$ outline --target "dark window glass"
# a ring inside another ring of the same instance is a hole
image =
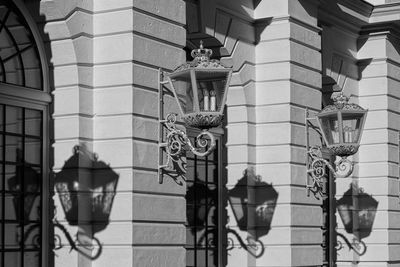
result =
[[[1,240],[0,247],[0,266],[15,267],[39,267],[41,260],[41,236],[42,230],[41,226],[42,158],[42,146],[43,146],[41,133],[42,117],[41,112],[25,108],[10,106],[0,106],[3,112],[0,117],[5,118],[5,131],[0,131],[0,188],[1,192],[0,199],[1,210],[0,215],[0,236]]]
[[[187,185],[186,202],[187,200],[186,245],[186,267],[208,267],[219,266],[218,243],[218,237],[220,221],[219,220],[219,205],[218,201],[219,179],[219,141],[218,139],[215,151],[209,157],[198,157],[191,154],[187,154],[187,174],[186,172]]]

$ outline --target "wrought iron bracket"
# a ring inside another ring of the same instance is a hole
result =
[[[336,232],[337,236],[342,238],[346,244],[348,246],[349,250],[353,250],[354,252],[360,256],[364,255],[366,252],[367,248],[364,242],[363,241],[356,238],[353,238],[352,242],[349,241],[343,234]],[[342,249],[344,246],[342,242],[338,240],[337,239],[337,244],[336,248],[338,251]]]
[[[306,162],[307,172],[306,185],[308,197],[311,191],[315,195],[325,195],[323,191],[323,178],[329,178],[327,177],[329,170],[335,178],[341,178],[348,177],[352,174],[353,170],[353,162],[346,157],[339,157],[333,166],[328,160],[326,160],[322,155],[322,146],[311,146],[310,143],[309,133],[311,129],[318,133],[322,140],[322,134],[318,127],[311,122],[317,119],[314,117],[310,117],[309,110],[306,108],[305,115],[306,146],[306,154],[307,152]]]
[[[237,232],[232,229],[228,227],[227,229],[227,233],[233,234],[237,239],[242,248],[244,249],[252,255],[257,258],[261,257],[264,254],[265,250],[264,244],[259,240],[255,240],[250,234],[247,238],[247,244],[246,244]],[[227,251],[231,250],[235,248],[234,243],[235,243],[232,237],[228,237],[228,244]]]
[[[202,130],[195,139],[195,143],[192,143],[190,139],[184,130],[178,128],[177,118],[177,114],[173,113],[168,113],[164,119],[164,97],[166,93],[173,94],[165,85],[169,82],[164,80],[164,72],[159,68],[159,115],[159,126],[158,145],[159,149],[158,166],[158,180],[161,185],[163,181],[164,170],[174,171],[175,166],[174,162],[180,161],[186,150],[188,150],[197,156],[204,157],[210,154],[216,148],[216,140],[213,134],[206,130]],[[166,156],[166,161],[164,162]]]

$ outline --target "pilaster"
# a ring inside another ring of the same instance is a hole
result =
[[[322,217],[321,202],[313,197],[308,197],[305,187],[306,175],[305,161],[306,157],[305,140],[305,113],[306,107],[313,112],[319,111],[321,107],[321,46],[320,29],[317,25],[317,4],[311,1],[278,1],[266,0],[261,2],[254,12],[257,18],[266,18],[271,19],[269,25],[259,32],[260,41],[256,47],[256,79],[254,93],[254,97],[256,137],[254,141],[256,160],[256,172],[263,177],[267,177],[279,195],[270,233],[260,240],[266,245],[265,254],[248,266],[320,266],[322,262],[321,234]]]

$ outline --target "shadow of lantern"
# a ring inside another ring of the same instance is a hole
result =
[[[215,201],[217,198],[217,194],[215,190],[211,190],[206,184],[198,182],[189,187],[186,196],[186,200],[188,204],[194,205],[194,208],[187,209],[187,224],[191,226],[197,226],[190,229],[193,234],[197,231],[204,229],[206,225],[206,222],[209,218],[209,213],[211,209],[217,205]]]
[[[337,208],[345,229],[347,233],[354,234],[354,239],[355,247],[353,248],[354,244],[350,244],[350,248],[354,250],[360,254],[364,254],[366,250],[365,244],[361,240],[367,237],[371,234],[374,221],[377,209],[378,203],[371,195],[365,193],[363,189],[353,184],[351,184],[350,188],[345,192],[342,198],[337,201]],[[348,245],[351,242],[345,240]],[[358,249],[363,246],[362,250]],[[343,235],[340,236],[345,239]]]
[[[250,236],[248,239],[250,245],[254,245],[255,241],[259,241],[259,238],[268,234],[271,227],[271,224],[275,209],[278,196],[278,192],[274,189],[272,185],[262,181],[260,176],[255,174],[253,169],[246,169],[244,175],[238,182],[233,189],[229,190],[228,197],[234,215],[239,228],[242,231],[247,231]],[[260,241],[259,243],[262,247],[262,253],[264,250],[263,245]],[[243,245],[244,242],[238,241]],[[257,257],[262,255],[256,254]]]
[[[65,213],[66,219],[70,225],[79,226],[80,217],[84,212],[86,217],[81,220],[85,221],[90,221],[91,235],[96,233],[105,229],[109,223],[109,218],[111,211],[119,175],[112,170],[107,164],[102,161],[98,161],[97,155],[89,151],[83,146],[75,146],[73,154],[65,163],[62,169],[55,177],[55,186],[58,193],[61,204]]]
[[[28,163],[23,163],[23,165],[18,165],[16,168],[16,175],[12,177],[8,180],[8,186],[12,193],[13,197],[13,201],[16,217],[20,224],[21,225],[25,225],[29,223],[29,217],[36,199],[39,195],[40,187],[40,177],[38,172]]]

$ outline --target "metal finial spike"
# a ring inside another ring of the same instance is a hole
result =
[[[200,40],[200,49],[204,49],[203,42],[203,40]]]

